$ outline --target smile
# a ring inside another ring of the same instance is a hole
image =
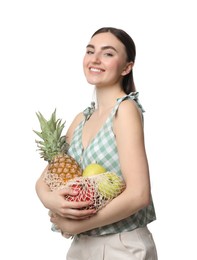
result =
[[[90,67],[90,69],[89,70],[93,72],[100,72],[105,71],[97,68]]]

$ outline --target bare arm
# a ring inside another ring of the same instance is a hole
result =
[[[55,223],[64,231],[74,234],[80,233],[95,228],[111,224],[127,217],[135,213],[150,203],[150,185],[148,164],[145,149],[143,127],[140,113],[134,102],[125,101],[121,104],[114,122],[114,131],[116,138],[120,162],[122,172],[126,183],[126,190],[95,215],[89,219],[78,221],[66,220],[59,217],[51,218],[51,221]]]

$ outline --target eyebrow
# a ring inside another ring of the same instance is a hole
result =
[[[103,50],[110,49],[111,49],[115,51],[116,52],[118,51],[112,46],[104,46],[100,48]],[[87,48],[91,48],[95,49],[94,45],[89,44],[85,47]]]

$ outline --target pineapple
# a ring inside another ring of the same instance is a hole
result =
[[[56,108],[51,116],[51,118],[47,121],[44,117],[40,112],[36,113],[41,127],[41,132],[33,130],[42,140],[36,140],[37,146],[40,153],[41,158],[42,158],[49,163],[47,172],[44,179],[51,189],[52,190],[60,188],[73,178],[82,176],[82,170],[80,166],[76,160],[69,155],[67,153],[69,145],[67,144],[65,136],[62,136],[62,131],[64,128],[66,122],[62,123],[62,120],[58,119],[56,121]]]

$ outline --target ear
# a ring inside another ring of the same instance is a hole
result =
[[[123,70],[124,71],[120,74],[123,76],[124,76],[130,73],[134,65],[134,63],[132,62],[128,62]]]

